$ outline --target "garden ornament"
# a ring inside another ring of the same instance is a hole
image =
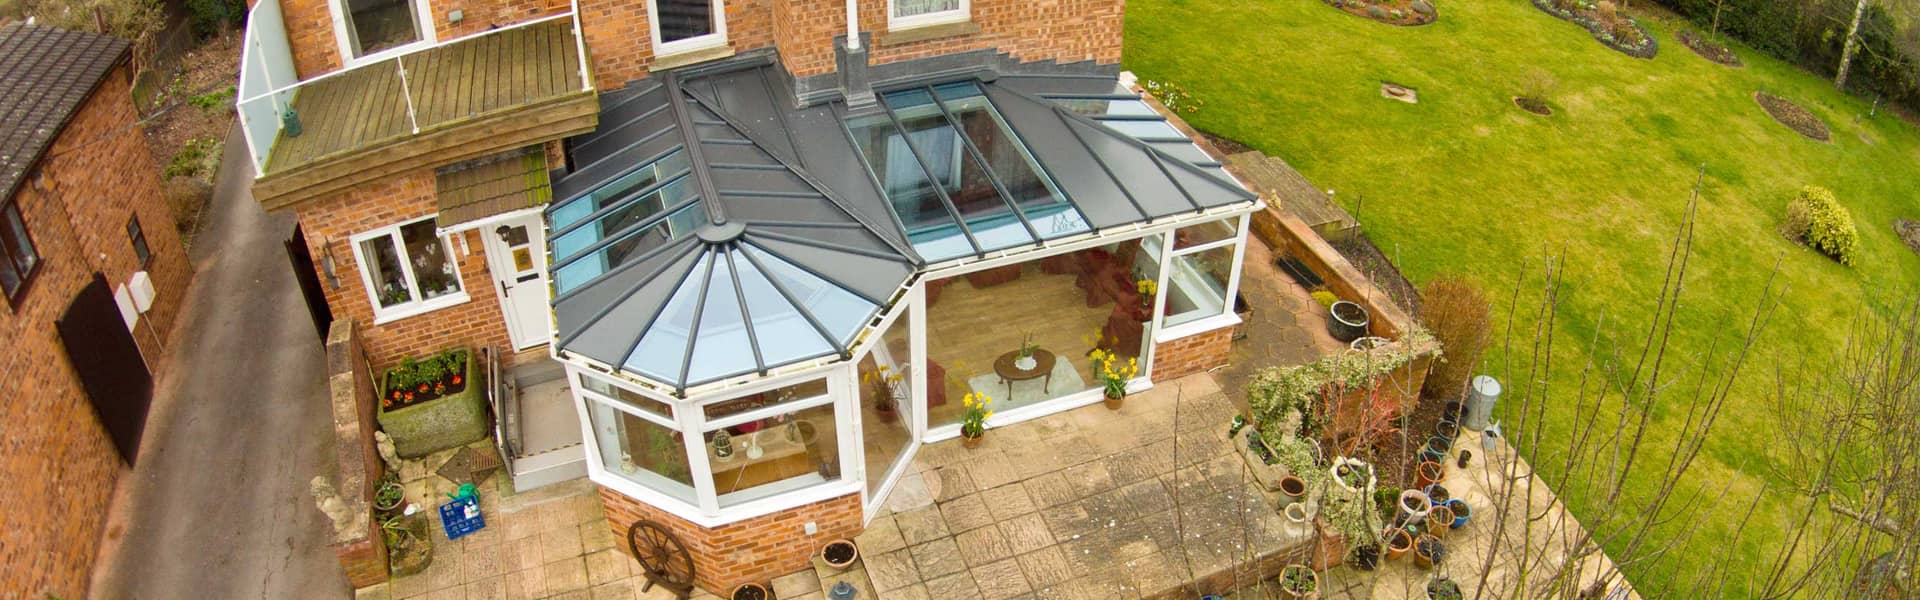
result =
[[[857,593],[857,589],[845,581],[838,581],[829,590],[828,597],[834,600],[851,600]]]
[[[310,482],[310,493],[314,496],[316,505],[330,520],[335,533],[348,530],[352,527],[355,516],[354,511],[349,509],[327,477],[323,475],[317,475]]]
[[[447,495],[452,500],[457,501],[461,501],[469,499],[477,499],[477,487],[472,483],[465,483],[460,485],[456,492]]]
[[[401,472],[401,460],[398,456],[392,437],[383,431],[376,430],[374,434],[376,450],[382,461],[391,472]]]

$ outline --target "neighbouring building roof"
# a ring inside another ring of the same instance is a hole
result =
[[[1162,117],[1107,75],[1008,76],[985,72],[922,85],[883,88],[877,102],[861,107],[835,101],[795,109],[776,66],[763,58],[690,73],[660,73],[604,95],[598,130],[571,139],[573,171],[554,182],[556,201],[547,209],[557,348],[678,389],[828,356],[846,356],[858,335],[916,273],[935,265],[1257,200]]]
[[[0,181],[9,197],[16,191],[28,172],[48,150],[60,131],[117,63],[128,55],[129,44],[117,38],[95,34],[15,22],[0,26],[0,111],[4,111],[4,118],[0,120]]]

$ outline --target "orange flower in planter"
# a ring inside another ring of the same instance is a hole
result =
[[[426,383],[420,383],[417,388],[419,392],[424,393],[430,389],[429,385]]]
[[[391,399],[399,399],[402,394],[402,390],[394,390],[391,395]]]
[[[383,407],[391,408],[392,404],[392,399],[383,399],[382,402]]]
[[[404,394],[404,401],[411,402],[414,398],[414,394],[410,392]]]
[[[435,384],[434,388],[435,394],[444,394],[446,390],[446,386],[443,382],[442,384]]]
[[[454,385],[460,385],[464,378],[458,374],[454,374],[451,379],[451,383]]]

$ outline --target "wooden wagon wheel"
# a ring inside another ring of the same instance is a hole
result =
[[[656,522],[644,519],[635,522],[629,529],[627,537],[633,557],[639,562],[648,580],[641,591],[649,590],[654,583],[663,586],[683,600],[688,597],[694,585],[694,566],[690,554],[682,542],[672,533]]]

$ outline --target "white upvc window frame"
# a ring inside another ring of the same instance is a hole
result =
[[[1165,233],[1161,245],[1163,261],[1161,266],[1162,274],[1158,294],[1155,322],[1162,323],[1154,338],[1155,343],[1162,343],[1239,324],[1240,320],[1233,310],[1243,268],[1251,213],[1239,215],[1235,235],[1219,240],[1178,249],[1172,248],[1176,229]],[[1201,317],[1175,325],[1164,325],[1167,315],[1158,314],[1164,310],[1166,298],[1173,285],[1173,270],[1178,267],[1176,258],[1218,249],[1230,246],[1234,248],[1230,276],[1226,284],[1220,313]],[[1202,222],[1189,225],[1194,226],[1206,224]]]
[[[959,5],[957,9],[907,16],[898,16],[897,0],[887,0],[887,26],[889,30],[899,30],[966,22],[971,20],[971,0],[959,0]]]
[[[432,9],[429,0],[407,0],[414,10],[419,28],[420,39],[414,42],[362,56],[356,56],[352,38],[349,34],[349,22],[352,17],[345,5],[348,0],[327,0],[333,22],[334,34],[343,67],[351,68],[374,63],[436,45],[438,41]]]
[[[694,508],[687,498],[682,498],[662,489],[683,484],[643,468],[631,473],[620,470],[607,469],[602,456],[601,440],[596,437],[587,437],[595,443],[584,451],[591,462],[597,464],[601,471],[646,490],[658,497],[648,499],[657,506],[662,500],[686,508]],[[668,404],[669,416],[663,416],[640,409],[625,400],[604,395],[585,388],[583,380],[576,380],[572,383],[586,402],[602,404],[615,411],[665,428],[670,431],[678,431],[679,425],[673,416],[677,412]],[[594,422],[590,419],[592,408],[583,404],[582,426],[589,432],[594,431]],[[694,499],[699,498],[698,485],[687,485],[687,490]],[[688,474],[692,478],[693,470],[689,460]],[[584,378],[591,376],[579,372],[578,377]]]
[[[658,16],[658,0],[646,0],[646,6],[650,37],[655,57],[657,58],[706,50],[726,46],[728,42],[728,31],[726,19],[725,0],[710,0],[711,17],[714,25],[712,33],[669,42],[662,41]]]
[[[471,299],[458,256],[453,251],[454,245],[448,235],[440,234],[436,228],[435,238],[441,243],[448,261],[452,263],[455,281],[459,284],[459,291],[431,299],[423,299],[405,243],[400,230],[406,226],[435,219],[438,215],[428,215],[423,217],[402,221],[351,236],[349,241],[367,298],[374,313],[374,324],[378,325],[432,312],[467,303]],[[390,237],[393,241],[405,279],[415,300],[392,307],[383,306],[378,295],[367,257],[362,250],[363,242],[382,237]]]

